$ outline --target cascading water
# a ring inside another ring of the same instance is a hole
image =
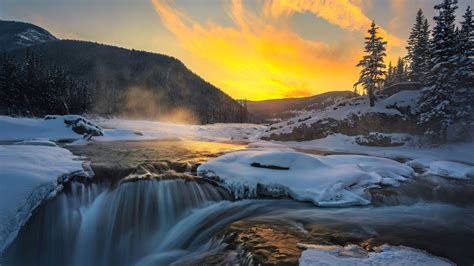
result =
[[[164,180],[150,179],[143,179],[138,181],[126,181],[113,188],[98,184],[84,184],[73,182],[56,198],[42,207],[22,231],[15,242],[7,252],[7,263],[16,265],[99,265],[168,264],[178,260],[193,260],[193,251],[201,255],[218,248],[218,242],[209,241],[216,232],[227,224],[248,214],[259,205],[251,206],[245,202],[234,204],[228,200],[229,196],[225,191],[208,183],[179,179]],[[25,250],[31,251],[25,256]]]
[[[233,201],[227,191],[207,181],[191,176],[188,172],[196,168],[187,163],[174,163],[170,161],[150,161],[148,157],[140,158],[140,165],[125,163],[116,166],[113,155],[109,161],[93,165],[95,172],[94,183],[73,181],[65,185],[63,192],[41,206],[30,219],[9,248],[0,258],[1,265],[136,265],[231,264],[276,263],[287,262],[291,264],[297,263],[301,250],[297,248],[297,243],[332,244],[353,244],[370,247],[385,244],[404,245],[422,249],[436,255],[448,258],[462,265],[472,265],[474,258],[469,251],[474,244],[474,205],[472,196],[474,185],[472,181],[447,180],[430,176],[420,177],[403,183],[398,188],[384,187],[370,190],[373,205],[365,207],[335,208],[319,208],[311,204],[280,199],[268,200],[247,200]],[[127,152],[119,154],[136,154]]]

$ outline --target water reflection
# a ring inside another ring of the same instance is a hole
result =
[[[147,162],[154,162],[166,160],[185,162],[201,163],[218,156],[225,152],[245,148],[246,144],[221,143],[213,142],[182,140],[161,140],[157,141],[136,141],[114,142],[97,142],[90,145],[78,146],[65,146],[76,155],[84,156],[95,163],[128,164],[137,164]]]

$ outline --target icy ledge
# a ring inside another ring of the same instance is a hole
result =
[[[34,145],[0,145],[0,193],[1,197],[0,204],[0,255],[6,249],[16,236],[19,230],[29,218],[36,207],[44,200],[53,196],[62,189],[62,183],[74,175],[90,176],[90,172],[84,170],[82,161],[77,160],[75,156],[67,150],[62,148],[51,146],[37,146],[41,143],[34,143]]]
[[[434,256],[424,251],[416,249],[401,246],[399,247],[387,245],[383,245],[379,247],[373,252],[368,252],[358,246],[352,245],[343,247],[339,246],[304,245],[303,245],[300,245],[304,248],[309,248],[302,252],[302,255],[299,260],[299,264],[303,266],[308,265],[440,265],[455,265],[446,259]]]
[[[288,196],[296,200],[312,202],[316,205],[330,207],[360,205],[370,204],[370,195],[365,191],[369,188],[384,185],[396,186],[414,174],[413,168],[389,159],[368,156],[354,155],[342,155],[320,156],[291,151],[277,150],[262,150],[254,149],[234,152],[221,156],[198,167],[198,174],[204,178],[211,179],[234,194],[235,198],[253,198],[262,196],[279,197]]]

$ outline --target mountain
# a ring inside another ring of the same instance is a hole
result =
[[[56,40],[13,50],[9,54],[14,60],[21,61],[27,53],[32,53],[38,56],[46,66],[54,65],[64,69],[68,75],[78,80],[87,81],[93,92],[93,113],[101,115],[119,115],[123,117],[169,120],[202,123],[229,122],[242,122],[246,116],[245,110],[232,98],[188,69],[184,64],[175,58],[164,55],[141,51],[132,50],[90,42],[69,40]]]
[[[356,94],[350,91],[332,91],[308,97],[298,98],[289,98],[258,101],[247,101],[247,109],[256,121],[265,122],[276,122],[288,119],[307,111],[315,111],[322,110],[328,106],[333,104],[339,101],[357,96]]]
[[[10,51],[19,48],[21,48],[45,42],[59,40],[46,30],[38,26],[28,23],[21,22],[9,21],[0,20],[0,51]]]

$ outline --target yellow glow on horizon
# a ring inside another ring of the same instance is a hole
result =
[[[196,72],[234,98],[254,100],[307,96],[333,90],[352,90],[352,85],[357,79],[359,70],[355,66],[362,55],[362,41],[361,33],[365,34],[371,20],[364,15],[360,9],[349,1],[298,1],[288,0],[265,2],[262,6],[262,12],[257,14],[246,10],[241,0],[232,0],[229,14],[236,25],[225,27],[209,21],[205,24],[199,23],[166,1],[160,0],[152,0],[153,5],[166,28],[176,36],[179,45],[188,53],[189,59],[186,63]],[[350,33],[345,40],[338,43],[326,43],[304,39],[290,28],[285,18],[296,12],[309,12],[325,19],[329,22],[351,32],[358,32],[359,36]],[[382,34],[392,41],[392,46],[400,45],[399,40],[382,29]],[[345,17],[338,16],[336,11],[341,12]],[[327,4],[333,2],[338,4],[334,5]]]

